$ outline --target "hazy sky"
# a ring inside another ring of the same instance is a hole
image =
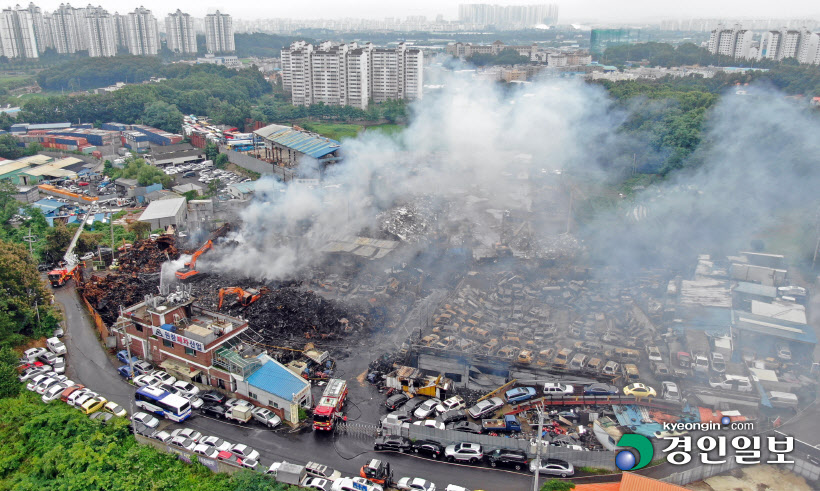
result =
[[[350,17],[365,18],[403,17],[423,14],[433,20],[438,13],[448,20],[456,20],[459,3],[470,3],[456,0],[415,0],[411,2],[402,2],[394,0],[366,0],[350,1],[328,0],[304,0],[293,2],[263,2],[243,0],[221,3],[191,0],[143,0],[139,2],[103,0],[91,3],[122,13],[141,5],[151,9],[159,18],[177,8],[196,16],[204,16],[207,12],[218,9],[240,18],[302,18],[306,19]],[[820,3],[808,0],[788,0],[777,2],[753,2],[737,0],[688,0],[680,2],[668,2],[653,0],[582,0],[570,1],[558,0],[559,10],[559,22],[633,22],[650,21],[669,18],[711,18],[715,17],[738,18],[820,18]],[[41,0],[34,2],[45,10],[52,10],[61,4],[59,0]],[[507,5],[545,3],[550,2],[497,0],[485,2]],[[78,7],[86,5],[82,0],[72,4]]]

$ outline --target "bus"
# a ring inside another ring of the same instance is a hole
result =
[[[137,390],[135,398],[137,407],[156,414],[172,421],[179,422],[183,421],[191,416],[191,409],[190,402],[186,399],[182,397],[152,386],[146,386]]]

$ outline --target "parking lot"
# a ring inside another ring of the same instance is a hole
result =
[[[233,184],[250,181],[250,178],[244,177],[236,173],[226,170],[213,168],[213,164],[205,163],[208,161],[204,162],[165,167],[163,170],[166,174],[173,177],[176,185],[187,184],[195,184],[201,186],[206,190],[212,182],[218,181],[218,191],[222,196],[227,187]]]

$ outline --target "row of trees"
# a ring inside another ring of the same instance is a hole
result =
[[[392,123],[404,121],[407,117],[407,103],[402,100],[391,100],[376,104],[371,102],[366,110],[350,106],[337,106],[320,103],[309,106],[296,106],[273,97],[265,96],[259,100],[256,106],[251,109],[250,114],[251,118],[258,121],[295,121],[306,118],[342,122],[365,121],[378,121],[384,119]]]
[[[142,158],[130,158],[126,163],[124,167],[120,169],[112,166],[110,162],[106,161],[104,165],[104,174],[113,180],[118,178],[137,179],[140,186],[147,186],[158,183],[162,184],[164,188],[169,188],[172,180],[171,177],[158,168],[150,165]]]
[[[530,62],[530,60],[527,56],[521,55],[515,50],[507,48],[496,55],[478,53],[474,54],[468,58],[469,62],[476,66],[499,65],[507,65],[526,64]]]

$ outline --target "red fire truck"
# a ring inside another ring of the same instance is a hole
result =
[[[79,265],[70,263],[62,267],[57,268],[48,272],[48,277],[52,287],[58,287],[62,286],[70,279],[74,278],[75,274]]]
[[[332,431],[337,418],[341,417],[342,410],[348,391],[346,380],[338,379],[330,379],[319,402],[314,410],[314,423],[313,425],[315,430]]]

